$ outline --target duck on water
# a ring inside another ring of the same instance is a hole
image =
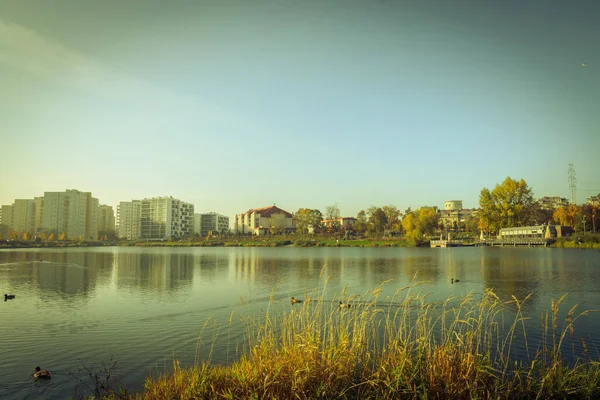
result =
[[[4,297],[5,302],[7,300],[15,299],[13,298],[17,297],[15,295],[11,295],[5,294]]]

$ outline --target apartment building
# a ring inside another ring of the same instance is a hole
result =
[[[229,217],[213,212],[207,213],[194,214],[194,234],[201,236],[206,236],[210,232],[223,234],[229,231]]]
[[[170,238],[181,238],[193,235],[194,207],[192,204],[170,197],[160,197],[138,200],[134,200],[130,202],[120,202],[117,211],[117,230],[119,237],[129,239],[164,240]]]
[[[35,200],[31,199],[16,199],[13,204],[12,209],[12,223],[11,228],[15,231],[21,233],[27,232],[32,235],[36,232],[35,222],[36,206]]]
[[[2,205],[1,209],[0,220],[0,224],[5,225],[12,229],[13,225],[13,205]]]
[[[141,237],[141,200],[133,200],[129,202],[120,202],[117,208],[117,233],[118,237],[130,240],[135,240]]]
[[[99,205],[98,210],[98,232],[115,231],[115,217],[114,210],[112,206],[104,205]]]
[[[65,233],[68,238],[75,238],[96,239],[98,231],[98,207],[99,203],[97,198],[92,197],[91,192],[83,192],[73,189],[68,189],[63,192],[44,192],[42,218],[40,230],[47,232],[52,232],[58,235]]]

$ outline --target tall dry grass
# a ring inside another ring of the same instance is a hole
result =
[[[573,323],[591,311],[578,312],[576,305],[570,309],[563,320],[559,321],[560,307],[565,297],[552,302],[549,310],[542,316],[542,341],[531,348],[527,336],[527,321],[523,314],[523,307],[529,299],[501,301],[491,289],[479,295],[471,293],[462,298],[452,297],[442,302],[429,301],[428,296],[418,291],[419,284],[415,284],[397,291],[391,298],[380,299],[383,285],[362,295],[350,296],[345,291],[327,300],[326,287],[308,294],[303,303],[282,309],[274,299],[260,316],[241,316],[246,330],[244,345],[234,350],[239,356],[226,366],[213,364],[209,361],[198,361],[195,366],[182,367],[175,361],[172,371],[147,380],[144,391],[130,397],[138,399],[196,399],[200,398],[239,399],[321,399],[328,398],[361,399],[434,398],[438,399],[507,398],[600,398],[600,370],[598,360],[587,357],[567,364],[561,351],[567,337],[573,334]],[[219,333],[215,326],[207,322],[201,340],[214,343]],[[519,359],[515,357],[515,346],[519,343],[525,350]],[[341,309],[337,304],[341,299],[353,306]],[[202,339],[212,326],[212,331],[207,340]],[[505,321],[507,314],[514,316]]]

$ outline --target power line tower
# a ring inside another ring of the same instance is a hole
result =
[[[569,163],[568,176],[569,174],[568,180],[571,193],[571,202],[572,204],[576,204],[576,183],[577,181],[575,175],[575,171],[573,163]]]

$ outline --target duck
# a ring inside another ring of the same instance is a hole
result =
[[[342,301],[339,301],[339,308],[351,308],[351,304],[347,303],[343,303]]]
[[[299,299],[296,299],[296,298],[292,296],[290,302],[291,300],[291,304],[302,303],[303,300]]]
[[[38,366],[37,366],[33,375],[33,378],[37,380],[38,379],[51,379],[51,375],[49,371],[47,370],[40,370],[42,369]]]
[[[11,299],[13,299],[17,296],[13,295],[10,295],[6,294],[4,295],[5,301]]]
[[[460,282],[460,280],[458,279],[451,278],[451,283]]]

